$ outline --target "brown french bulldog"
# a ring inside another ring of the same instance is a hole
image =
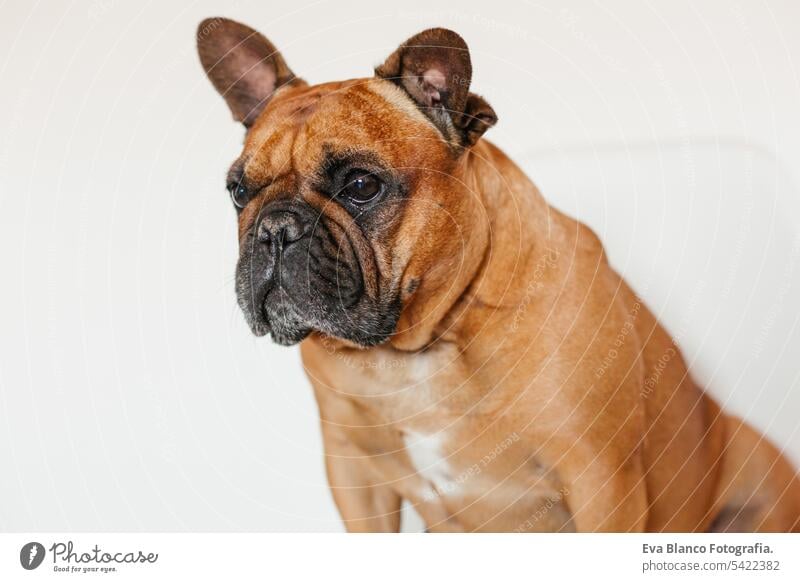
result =
[[[348,531],[398,531],[402,499],[410,502],[433,531],[792,531],[800,521],[800,485],[791,464],[754,429],[727,414],[691,379],[677,346],[607,261],[601,243],[589,228],[549,207],[534,185],[510,159],[481,136],[498,120],[490,104],[470,91],[471,61],[467,46],[458,34],[444,29],[424,30],[401,45],[367,78],[310,85],[294,75],[279,52],[258,32],[230,20],[215,17],[199,24],[198,51],[206,73],[247,133],[243,151],[229,170],[227,185],[238,215],[240,251],[236,281],[238,301],[253,332],[287,346],[301,342],[303,360],[319,405],[330,486]]]

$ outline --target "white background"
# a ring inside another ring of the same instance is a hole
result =
[[[458,2],[309,2],[30,2],[3,2],[0,23],[0,514],[1,530],[324,531],[342,529],[324,480],[316,410],[296,352],[251,337],[235,304],[232,281],[236,253],[235,216],[223,186],[227,166],[238,154],[243,134],[205,78],[195,55],[194,30],[201,18],[223,14],[259,28],[281,49],[293,70],[311,82],[365,76],[407,36],[432,25],[448,26],[462,33],[473,50],[474,90],[486,96],[501,118],[487,136],[521,162],[552,203],[588,221],[606,241],[612,263],[625,273],[683,345],[696,375],[731,409],[753,421],[800,462],[800,365],[800,210],[800,35],[800,6],[794,0],[616,1]]]

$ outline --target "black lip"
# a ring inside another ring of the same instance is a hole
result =
[[[336,227],[344,232],[345,240],[337,239],[325,224],[318,224],[319,232],[284,249],[281,244],[269,250],[255,243],[251,228],[240,246],[240,255],[237,267],[237,293],[240,307],[254,336],[259,337],[269,335],[276,344],[290,346],[301,342],[315,330],[366,346],[377,345],[386,341],[394,330],[396,319],[390,306],[381,307],[368,301],[359,307],[361,299],[365,297],[364,268],[345,228],[336,223]],[[325,245],[350,245],[342,251],[348,259],[341,272],[335,268],[341,258],[326,251]],[[308,282],[303,288],[298,287],[301,282]],[[282,207],[270,206],[270,210]]]
[[[265,299],[269,289],[257,289],[248,280],[242,281],[241,276],[237,271],[237,285],[236,294],[237,302],[245,318],[246,322],[254,335],[260,337],[270,333],[271,327],[265,309]]]
[[[271,334],[273,341],[278,344],[284,346],[291,346],[301,342],[310,334],[312,330],[308,329],[298,330],[290,334],[277,333],[273,331]]]
[[[254,335],[258,337],[262,337],[265,336],[271,332],[271,329],[266,321],[254,321],[251,325],[251,330]]]
[[[251,309],[244,310],[246,319],[253,334],[258,337],[262,337],[271,333],[272,329],[266,312],[264,300],[263,299],[259,302],[253,302],[253,308]]]
[[[287,293],[279,284],[274,286],[265,296],[261,311],[261,315],[268,325],[270,334],[274,342],[280,345],[289,346],[298,343],[307,337],[312,331],[311,327],[307,327],[302,318],[298,318],[297,309]]]

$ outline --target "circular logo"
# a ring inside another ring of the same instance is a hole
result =
[[[38,567],[43,561],[46,553],[43,545],[37,542],[29,542],[23,546],[20,552],[20,562],[23,568],[27,570],[32,570]]]

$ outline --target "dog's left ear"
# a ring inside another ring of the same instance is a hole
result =
[[[481,97],[469,92],[472,70],[469,50],[464,40],[453,31],[441,28],[434,28],[423,31],[407,40],[379,66],[375,70],[376,76],[389,80],[401,86],[450,141],[466,147],[473,145],[487,129],[496,123],[497,117],[491,106]]]

